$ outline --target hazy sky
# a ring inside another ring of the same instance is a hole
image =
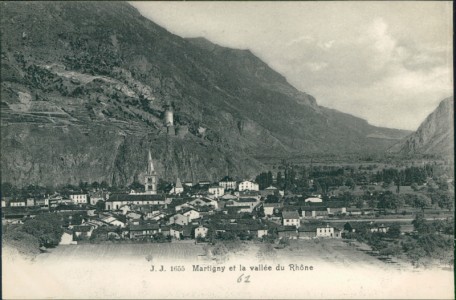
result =
[[[130,2],[144,15],[173,33],[185,37],[204,37],[213,42],[223,46],[250,50],[286,78],[295,87],[314,96],[318,104],[352,114],[367,119],[372,125],[415,130],[428,114],[436,108],[440,100],[453,94],[452,2],[419,2],[415,1],[401,2],[370,2],[358,1],[354,2]]]

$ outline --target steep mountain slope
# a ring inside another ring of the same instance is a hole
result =
[[[101,180],[119,184],[128,183],[144,174],[147,149],[151,147],[161,176],[170,180],[178,174],[184,180],[214,180],[223,175],[248,177],[264,167],[258,159],[265,154],[333,153],[382,151],[409,132],[375,127],[361,119],[318,106],[313,97],[292,87],[283,76],[274,71],[249,51],[224,48],[202,39],[184,39],[174,35],[140,15],[136,9],[122,2],[1,2],[1,106],[1,161],[2,181],[12,181],[19,184],[37,183],[46,184]],[[168,134],[162,119],[166,105],[172,105],[175,117],[176,135]]]
[[[388,152],[408,155],[419,154],[428,154],[450,156],[454,156],[454,99],[452,96],[441,101],[439,105],[422,123],[416,131],[399,143],[388,149]]]

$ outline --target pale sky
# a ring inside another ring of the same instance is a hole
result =
[[[307,2],[130,2],[145,16],[174,34],[184,37],[203,37],[219,45],[234,48],[249,49],[271,67],[286,77],[289,82],[298,89],[314,96],[318,104],[358,116],[377,126],[415,130],[428,114],[434,110],[443,98],[453,95],[452,2],[389,1],[383,2],[356,1],[352,2]]]

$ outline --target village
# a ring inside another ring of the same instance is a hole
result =
[[[64,195],[56,193],[35,198],[2,197],[2,224],[20,223],[37,215],[49,212],[62,216],[64,232],[60,244],[73,244],[89,242],[118,241],[167,242],[182,240],[195,240],[195,242],[212,242],[216,240],[267,240],[329,238],[337,239],[356,231],[356,221],[365,220],[362,225],[372,232],[388,233],[390,225],[398,221],[406,221],[399,226],[402,234],[413,232],[414,228],[405,213],[392,215],[393,219],[388,222],[376,221],[382,211],[381,205],[374,206],[347,201],[340,197],[324,197],[320,194],[297,195],[291,192],[282,190],[274,186],[274,179],[265,175],[256,177],[266,188],[260,189],[260,184],[252,180],[237,181],[228,176],[215,183],[204,181],[195,184],[188,182],[183,182],[178,178],[164,190],[158,190],[159,179],[153,163],[152,154],[148,150],[147,171],[143,179],[144,185],[126,192],[110,192],[105,188],[96,186],[88,189],[86,193],[75,191],[69,191]],[[409,211],[417,212],[419,208],[408,207]],[[437,211],[439,217],[442,211]]]

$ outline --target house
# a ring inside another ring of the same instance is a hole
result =
[[[329,207],[327,208],[328,216],[330,216],[345,215],[346,213],[346,208],[344,207],[341,208],[337,207]]]
[[[161,233],[162,234],[165,236],[170,236],[170,226],[162,226],[160,227]]]
[[[73,240],[77,240],[81,239],[88,238],[90,237],[93,231],[93,227],[88,225],[77,225],[79,226],[74,226],[72,230],[73,230]]]
[[[225,207],[228,208],[238,208],[242,207],[243,208],[237,212],[244,212],[251,213],[253,210],[260,202],[258,199],[254,198],[240,198],[236,200],[230,200],[225,203]]]
[[[105,206],[106,210],[118,210],[121,206],[129,204],[154,205],[166,205],[166,198],[164,194],[146,194],[142,193],[140,194],[114,194],[109,196],[109,199],[106,200]]]
[[[188,203],[190,206],[191,207],[203,207],[207,206],[212,207],[215,209],[219,208],[218,207],[218,203],[216,200],[205,198],[198,198],[193,200],[188,202]]]
[[[143,216],[142,215],[136,212],[131,212],[133,211],[129,212],[126,215],[127,218],[130,219],[139,219]]]
[[[123,228],[127,225],[124,222],[120,221],[114,217],[113,216],[109,216],[102,219],[100,220],[103,222],[111,226],[118,226],[122,228]]]
[[[187,217],[189,221],[200,218],[200,213],[194,209],[185,209],[182,213],[182,215]]]
[[[199,238],[204,238],[206,237],[208,232],[208,228],[205,227],[201,225],[195,228],[195,232],[194,234],[195,238],[201,237]]]
[[[32,198],[27,198],[26,202],[26,206],[29,207],[35,206],[35,200]]]
[[[226,190],[235,190],[237,187],[237,183],[235,180],[228,176],[225,176],[218,184]]]
[[[306,225],[299,228],[298,231],[299,235],[299,239],[311,239],[316,237],[317,235],[317,226],[308,224],[306,224]]]
[[[92,205],[96,205],[97,202],[101,201],[105,201],[106,194],[105,192],[100,190],[100,191],[93,192],[89,193],[89,204]]]
[[[256,198],[258,200],[262,199],[259,191],[243,190],[245,191],[235,192],[235,193],[238,197],[239,198]]]
[[[322,203],[324,201],[321,198],[317,197],[308,197],[310,198],[306,198],[305,201],[306,202],[318,203]]]
[[[185,216],[179,213],[177,214],[176,214],[171,217],[170,217],[168,225],[169,224],[177,224],[182,226],[184,225],[188,225],[190,221],[188,216]]]
[[[184,227],[182,225],[176,224],[172,224],[170,227],[170,234],[169,234],[172,238],[180,240],[183,236],[184,231]]]
[[[354,208],[350,207],[351,208],[347,208],[347,214],[353,216],[357,216],[362,215],[362,210],[358,208]]]
[[[267,197],[269,195],[276,195],[274,194],[278,193],[278,189],[276,187],[270,186],[265,189],[260,191],[261,196],[263,197]]]
[[[2,199],[1,202],[1,206],[2,208],[7,206],[6,200],[4,199]]]
[[[49,198],[44,198],[40,199],[36,199],[35,201],[35,204],[36,206],[45,207],[49,206]]]
[[[282,225],[287,226],[294,226],[297,228],[301,227],[300,226],[300,220],[299,213],[296,211],[285,211],[283,212],[282,213]]]
[[[299,234],[295,226],[282,226],[284,227],[279,227],[277,230],[278,235],[281,240],[283,238],[288,239],[297,239],[299,236]]]
[[[268,229],[266,228],[261,228],[257,230],[257,237],[260,238],[261,238],[268,235]]]
[[[384,233],[388,232],[389,228],[389,226],[386,226],[383,224],[379,225],[375,225],[372,227],[370,229],[371,232],[377,232]]]
[[[170,194],[173,194],[178,195],[184,192],[184,189],[182,184],[179,178],[177,178],[176,182],[172,189],[171,188]]]
[[[87,194],[72,194],[71,193],[70,198],[74,204],[86,204],[88,203],[87,198]]]
[[[12,199],[10,202],[10,207],[25,207],[26,205],[26,200],[22,199]]]
[[[326,207],[325,206],[315,205],[310,205],[302,207],[301,206],[302,216],[304,218],[322,218],[328,216],[328,211]]]
[[[316,229],[316,236],[319,237],[324,237],[341,238],[341,235],[342,231],[327,224],[325,225],[318,225]]]
[[[250,190],[248,191],[259,191],[259,185],[256,183],[249,181],[244,181],[240,183],[239,182],[238,191]]]
[[[129,238],[132,239],[151,238],[152,236],[161,232],[160,227],[158,223],[150,223],[148,224],[134,225],[130,225],[129,228]]]
[[[264,212],[265,216],[272,216],[274,214],[275,210],[279,209],[281,206],[281,204],[279,203],[265,203],[263,204]]]
[[[193,234],[194,230],[193,231],[193,226],[189,225],[185,226],[183,226],[182,239],[191,239],[193,238]]]
[[[214,195],[217,199],[218,198],[223,196],[225,192],[225,188],[221,186],[217,186],[213,185],[209,187],[208,191],[209,193]]]
[[[118,209],[121,211],[122,215],[125,215],[132,210],[130,205],[123,205]]]

